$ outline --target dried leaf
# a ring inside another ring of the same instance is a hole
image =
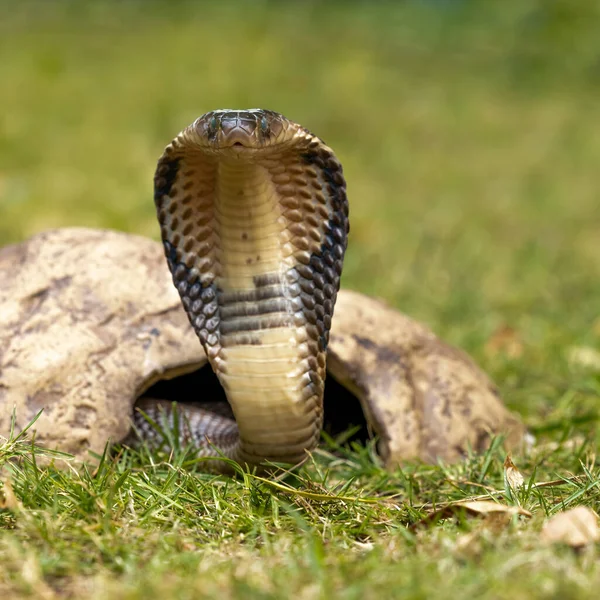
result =
[[[498,355],[502,355],[509,358],[519,358],[523,353],[523,344],[517,331],[513,328],[507,325],[502,325],[495,330],[486,343],[484,347],[485,354],[490,357],[494,357]]]
[[[529,512],[521,507],[505,505],[491,501],[482,500],[480,501],[470,501],[457,503],[456,506],[461,506],[467,509],[471,514],[476,515],[504,514],[525,516],[530,517],[533,515]]]
[[[472,532],[460,535],[456,540],[453,551],[456,555],[463,558],[473,560],[482,554],[481,532],[477,531],[472,531]]]
[[[456,516],[479,517],[492,520],[496,523],[506,524],[514,514],[516,515],[528,517],[532,516],[530,512],[518,506],[510,506],[487,500],[480,500],[476,501],[461,501],[446,505],[442,508],[431,513],[412,526],[415,527],[426,525]]]
[[[524,484],[524,477],[512,461],[510,455],[507,455],[504,464],[504,471],[505,487],[509,487],[513,491],[520,489]]]
[[[543,542],[548,544],[559,543],[565,544],[575,548],[580,548],[600,540],[600,530],[598,526],[598,518],[595,512],[587,507],[580,506],[556,515],[546,522],[541,532],[540,537]]]

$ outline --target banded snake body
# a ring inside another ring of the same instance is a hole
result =
[[[203,409],[188,407],[184,435],[206,456],[222,454],[243,465],[259,466],[269,462],[297,464],[317,445],[323,420],[323,397],[329,332],[340,281],[349,228],[346,188],[341,165],[331,148],[306,129],[271,110],[254,109],[248,110],[219,110],[206,113],[175,137],[159,159],[155,176],[155,200],[167,262],[186,313],[225,392],[235,420]],[[146,400],[139,407],[153,419],[166,407],[160,401]],[[147,419],[136,413],[134,424],[146,437],[152,433]],[[215,469],[226,469],[216,460]]]

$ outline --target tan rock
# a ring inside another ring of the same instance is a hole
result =
[[[22,429],[41,409],[45,410],[35,425],[38,443],[86,458],[89,450],[101,453],[107,440],[119,441],[128,434],[134,404],[157,380],[174,378],[207,367],[205,355],[188,322],[168,271],[160,244],[144,238],[117,232],[82,229],[64,229],[43,233],[26,242],[0,249],[0,435],[8,435],[12,410],[16,405],[17,427]],[[509,448],[521,443],[525,431],[519,420],[505,409],[493,384],[466,354],[440,341],[431,331],[379,301],[345,289],[339,293],[328,354],[328,373],[359,399],[372,431],[380,436],[379,450],[386,465],[391,467],[408,459],[457,460],[468,447],[483,451],[492,434],[506,433]],[[215,400],[182,385],[184,398],[201,403]],[[344,405],[326,398],[342,425],[347,417]]]

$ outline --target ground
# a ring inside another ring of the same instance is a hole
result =
[[[596,545],[580,550],[543,544],[539,533],[550,516],[581,504],[598,511],[600,475],[595,462],[600,412],[600,340],[598,166],[600,159],[600,43],[600,10],[593,2],[514,0],[487,3],[464,0],[413,0],[402,3],[232,2],[25,2],[0,2],[0,244],[15,242],[45,228],[72,225],[109,227],[158,237],[150,190],[155,161],[171,137],[201,113],[214,108],[262,107],[276,110],[312,129],[336,150],[347,174],[352,230],[342,285],[379,296],[433,328],[444,339],[467,350],[498,384],[508,406],[522,416],[537,442],[531,452],[513,457],[527,484],[515,494],[505,490],[502,447],[496,444],[485,456],[470,456],[458,465],[408,465],[392,473],[381,469],[371,447],[345,450],[326,444],[298,474],[274,482],[247,475],[234,479],[202,475],[191,456],[126,453],[89,468],[46,466],[24,436],[0,445],[2,507],[0,511],[0,596],[14,598],[314,598],[595,598],[600,580]],[[462,512],[421,524],[436,506],[481,495],[530,511],[532,517],[472,518]]]

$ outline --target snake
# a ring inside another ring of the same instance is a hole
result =
[[[331,147],[307,129],[276,112],[263,109],[219,109],[200,116],[169,143],[159,159],[154,178],[154,198],[166,260],[185,312],[227,397],[231,413],[223,415],[199,405],[186,408],[182,437],[195,445],[202,456],[225,457],[241,465],[260,468],[271,463],[300,464],[318,444],[323,421],[323,403],[327,347],[349,233],[348,200],[342,166]],[[133,419],[137,429],[148,438],[151,422],[167,407],[158,400],[145,399]]]

